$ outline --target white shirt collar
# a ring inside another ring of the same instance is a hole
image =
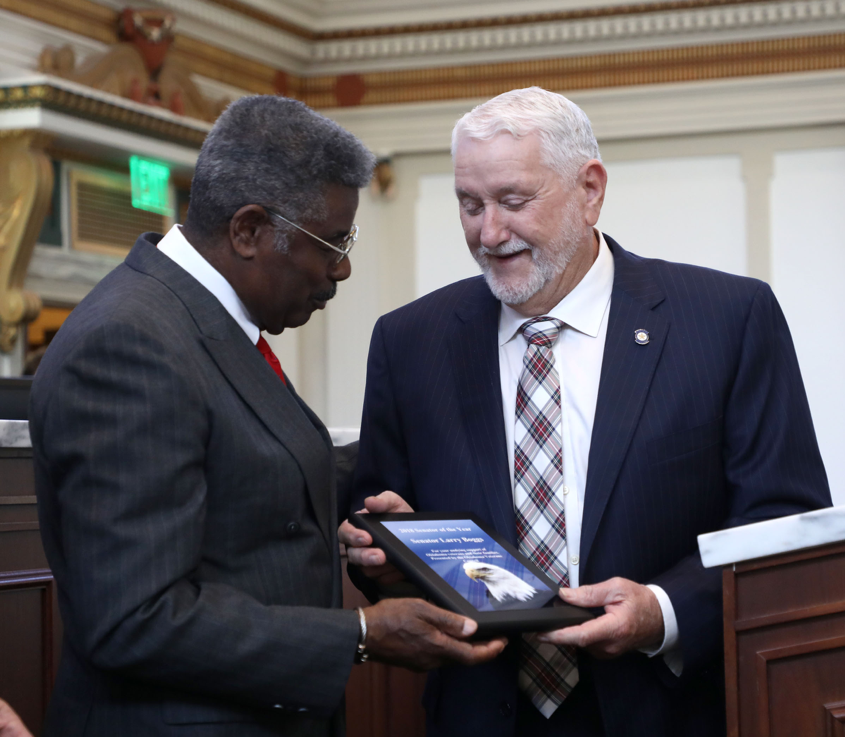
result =
[[[571,292],[567,295],[547,314],[560,320],[565,324],[591,337],[597,337],[612,292],[614,273],[614,264],[612,255],[601,232],[597,231],[599,239],[599,250],[597,258],[587,273]],[[499,345],[503,345],[513,339],[518,333],[520,327],[528,318],[518,313],[514,308],[502,303],[498,331]]]
[[[252,343],[256,344],[260,336],[260,330],[253,322],[246,308],[231,285],[188,241],[181,232],[180,225],[174,225],[170,230],[158,243],[158,250],[166,255],[187,272],[215,296],[226,310],[244,331]]]

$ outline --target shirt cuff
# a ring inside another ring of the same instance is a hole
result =
[[[640,651],[650,657],[662,655],[665,663],[676,677],[680,677],[683,669],[682,653],[679,646],[679,635],[677,621],[673,606],[670,599],[666,593],[660,586],[650,584],[646,585],[656,596],[662,613],[664,626],[664,638],[659,648],[641,648]]]

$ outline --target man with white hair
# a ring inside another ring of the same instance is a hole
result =
[[[367,499],[369,511],[467,510],[487,520],[561,584],[561,597],[569,603],[596,608],[600,616],[587,624],[512,642],[504,657],[476,668],[446,667],[431,676],[425,698],[429,735],[553,735],[670,737],[725,734],[720,571],[703,569],[695,541],[699,533],[830,505],[830,495],[793,346],[782,312],[766,283],[706,269],[636,257],[596,229],[608,178],[587,115],[564,97],[534,87],[503,94],[469,112],[455,125],[452,148],[456,190],[466,242],[484,274],[446,287],[381,318],[372,336],[356,483],[357,504],[386,488],[396,491]],[[376,582],[393,574],[366,534],[346,526],[340,530],[354,561]]]

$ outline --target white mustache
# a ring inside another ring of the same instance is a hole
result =
[[[533,248],[523,240],[519,239],[512,239],[498,245],[494,248],[488,248],[482,245],[477,249],[476,254],[482,256],[492,256],[499,257],[512,255],[524,250],[528,250],[533,252]]]

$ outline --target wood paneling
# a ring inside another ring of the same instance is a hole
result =
[[[421,701],[427,675],[374,662],[354,666],[346,691],[347,737],[425,737],[425,716]],[[344,608],[353,608],[370,605],[368,601],[355,587],[345,574],[347,560],[343,559],[344,581]]]
[[[54,680],[57,662],[59,633],[54,580],[48,569],[0,574],[0,629],[3,633],[3,656],[0,668],[0,693],[13,707],[34,734],[39,734]]]
[[[725,643],[728,731],[729,737],[845,737],[845,542],[739,564],[724,572]]]
[[[39,734],[56,671],[61,638],[61,625],[58,614],[54,582],[42,548],[38,523],[31,449],[0,449],[0,632],[2,636],[0,664],[0,696],[10,703],[35,735]]]
[[[829,704],[825,704],[826,721],[828,729],[827,737],[845,737],[845,702],[836,702]]]

